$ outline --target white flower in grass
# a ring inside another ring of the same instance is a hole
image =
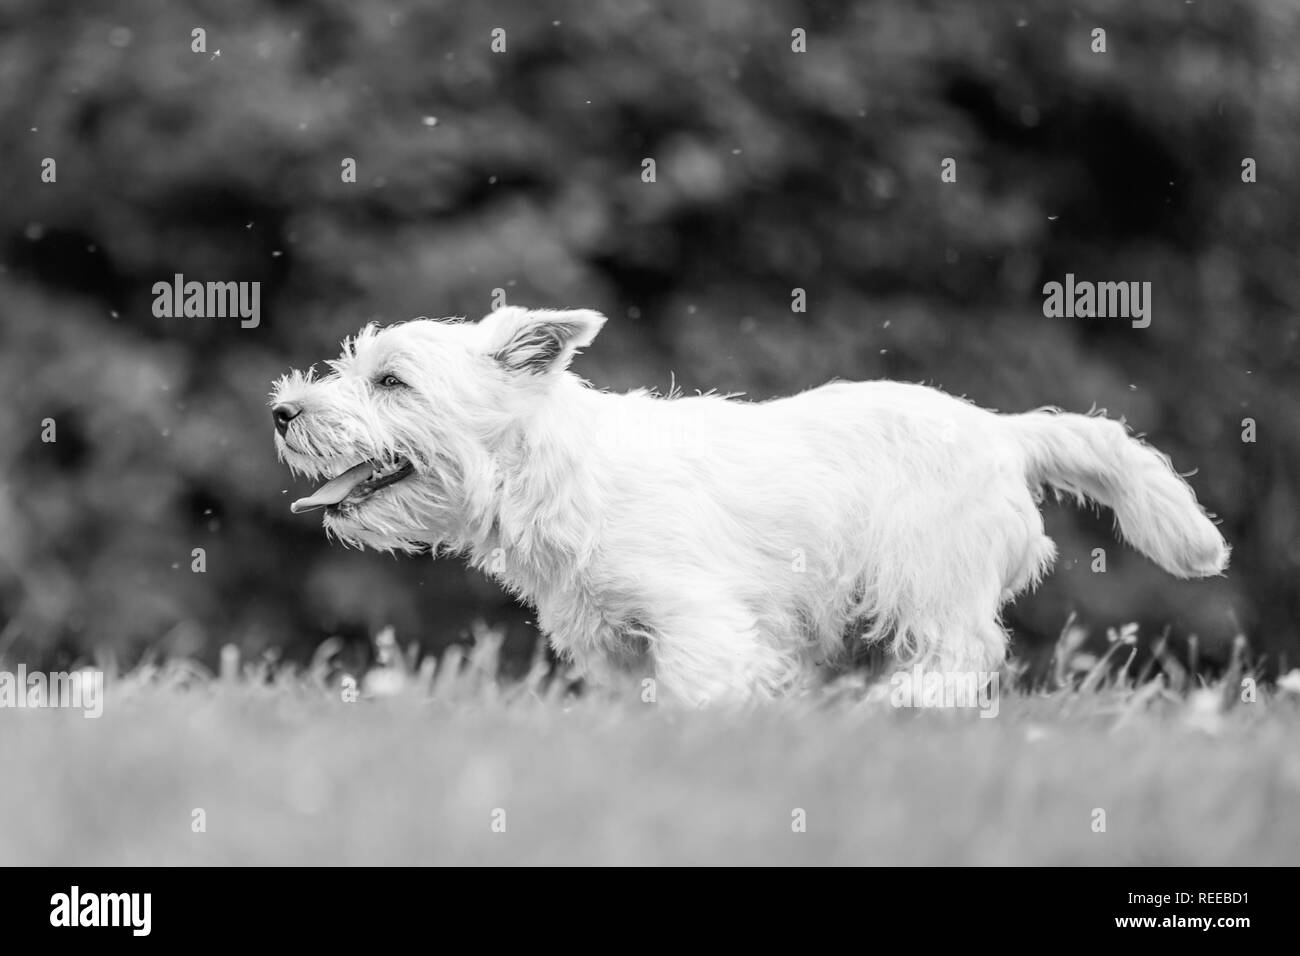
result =
[[[404,671],[394,668],[377,667],[367,672],[363,680],[363,689],[366,694],[377,697],[394,696],[401,693],[405,688],[407,683],[407,676]]]
[[[1183,715],[1184,721],[1188,726],[1211,735],[1216,735],[1221,732],[1223,723],[1223,698],[1219,690],[1211,688],[1200,688],[1189,695]]]
[[[1109,643],[1113,644],[1117,642],[1127,645],[1132,645],[1136,643],[1138,632],[1138,625],[1134,621],[1124,625],[1120,629],[1110,628],[1107,629],[1107,638]]]

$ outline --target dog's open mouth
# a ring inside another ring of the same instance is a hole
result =
[[[381,489],[392,485],[414,474],[414,465],[407,459],[401,458],[387,465],[371,460],[364,461],[348,469],[316,490],[312,495],[296,500],[289,507],[294,514],[307,512],[321,508],[336,508],[344,504],[360,503]]]

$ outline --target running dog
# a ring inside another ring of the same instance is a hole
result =
[[[291,510],[322,512],[325,531],[346,544],[392,551],[459,553],[536,607],[538,623],[557,651],[595,682],[625,672],[654,676],[663,692],[691,705],[768,698],[789,693],[854,641],[888,642],[903,663],[952,672],[995,672],[1006,657],[1008,638],[999,618],[1002,605],[1039,581],[1057,554],[1038,509],[1042,488],[1112,508],[1124,539],[1170,573],[1183,578],[1216,575],[1227,567],[1229,547],[1167,458],[1109,418],[1044,410],[1002,415],[928,387],[887,381],[834,382],[788,398],[754,403],[717,396],[661,397],[642,391],[616,395],[592,387],[568,370],[576,351],[592,343],[606,319],[592,310],[548,311],[505,306],[478,322],[421,320],[361,329],[323,376],[293,372],[276,382],[271,401],[278,453],[294,472],[324,483]]]

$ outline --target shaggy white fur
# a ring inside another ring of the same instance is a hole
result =
[[[620,671],[655,674],[663,691],[691,704],[774,696],[788,691],[854,641],[888,641],[906,663],[959,672],[997,670],[1007,653],[1000,607],[1039,579],[1056,556],[1036,503],[1041,486],[1110,506],[1127,541],[1175,576],[1217,575],[1228,563],[1228,546],[1167,459],[1111,419],[1043,410],[1004,416],[931,388],[894,382],[834,383],[788,398],[753,404],[715,396],[661,398],[642,391],[618,396],[592,388],[567,370],[576,350],[591,343],[606,319],[591,311],[536,311],[507,306],[476,323],[422,320],[360,331],[322,378],[294,371],[275,384],[278,454],[296,473],[333,480],[294,509],[323,508],[326,531],[349,544],[388,550],[459,552],[536,607],[540,626],[560,652],[596,681]]]

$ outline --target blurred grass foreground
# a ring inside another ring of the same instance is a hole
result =
[[[1141,676],[1111,661],[1079,661],[1061,639],[1063,686],[1004,690],[995,720],[969,710],[891,707],[887,686],[848,680],[795,700],[741,711],[682,712],[646,699],[640,688],[578,695],[541,661],[522,679],[501,679],[496,669],[501,635],[485,633],[466,657],[454,649],[435,662],[388,643],[388,663],[350,684],[323,653],[309,668],[277,667],[225,653],[223,674],[174,658],[116,676],[98,721],[64,710],[14,711],[23,732],[0,735],[0,758],[8,769],[0,813],[25,825],[0,828],[0,860],[13,864],[102,865],[410,864],[1293,865],[1300,861],[1300,672],[1246,695],[1243,672],[1204,684],[1171,664]]]

